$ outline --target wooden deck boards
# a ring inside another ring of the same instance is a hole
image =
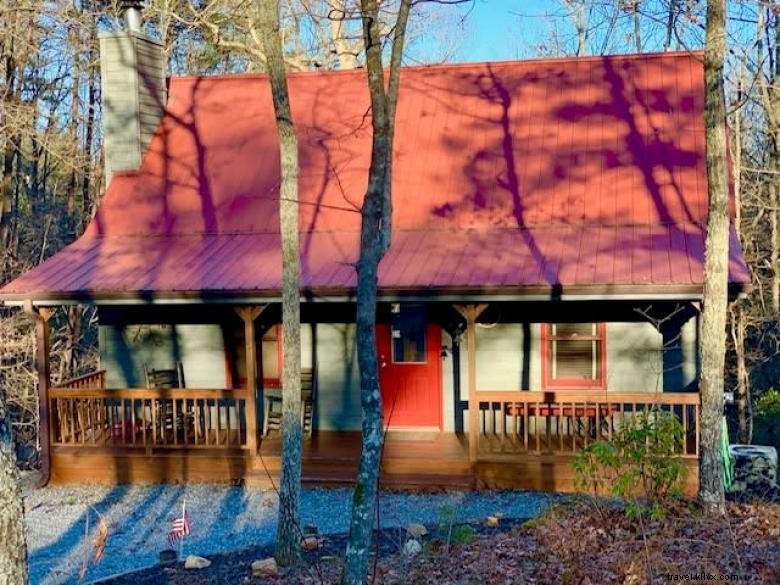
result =
[[[469,463],[468,438],[450,433],[408,433],[399,431],[388,434],[384,450],[380,482],[383,488],[421,490],[452,489],[524,489],[550,491],[575,491],[572,455],[512,451],[505,442],[482,441],[480,445],[480,462]],[[52,483],[109,483],[209,482],[238,483],[268,487],[278,481],[281,464],[281,440],[277,435],[262,439],[258,457],[247,457],[246,451],[219,449],[166,450],[60,447],[52,448]],[[304,442],[302,479],[305,485],[346,486],[352,484],[356,474],[360,450],[360,434],[356,432],[318,432]],[[689,470],[686,492],[694,493],[698,485],[698,460],[685,459]]]

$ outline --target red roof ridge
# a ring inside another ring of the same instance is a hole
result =
[[[611,54],[607,55],[572,56],[538,57],[520,59],[493,61],[484,61],[406,65],[402,67],[402,71],[419,71],[465,69],[488,66],[501,68],[522,65],[536,65],[546,63],[557,63],[607,61],[613,60],[622,61],[645,60],[658,58],[669,59],[686,57],[703,58],[704,52],[702,48],[692,50],[664,51],[637,53]],[[168,78],[172,82],[197,80],[204,81],[212,81],[251,79],[268,79],[268,73],[252,72],[172,76]],[[288,77],[322,76],[363,74],[366,68],[360,67],[353,69],[337,70],[323,69],[300,71],[291,71],[287,73]]]

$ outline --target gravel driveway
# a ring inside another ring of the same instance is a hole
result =
[[[104,559],[96,566],[91,566],[87,576],[88,581],[156,564],[160,550],[167,548],[167,534],[171,520],[178,515],[185,500],[193,531],[185,541],[184,554],[206,555],[270,543],[275,535],[278,499],[274,492],[260,489],[206,484],[131,486],[62,486],[26,491],[30,584],[76,583],[83,558],[92,552],[92,541],[100,514],[109,525],[109,537]],[[479,520],[490,514],[500,513],[510,518],[528,518],[536,515],[552,501],[553,495],[530,492],[506,492],[472,493],[455,492],[450,494],[420,495],[389,493],[380,495],[381,524],[386,529],[411,523],[436,524],[448,514],[456,514],[456,521]],[[302,521],[304,525],[316,525],[322,535],[347,532],[350,510],[351,489],[337,489],[304,489],[302,496]],[[89,515],[90,539],[84,538]]]

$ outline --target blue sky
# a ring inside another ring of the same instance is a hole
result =
[[[454,55],[453,61],[481,61],[514,59],[522,56],[545,29],[547,24],[543,16],[547,12],[560,10],[558,3],[550,0],[475,0],[473,5],[465,5],[457,9],[462,13],[468,13],[464,22],[463,41]]]

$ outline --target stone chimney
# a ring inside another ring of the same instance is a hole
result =
[[[142,32],[141,15],[144,0],[119,0],[120,12],[123,22],[122,31],[101,34],[99,38],[101,67],[103,135],[105,154],[105,175],[107,184],[114,172],[137,170],[153,135],[163,115],[166,100],[165,59],[162,43],[148,37]]]

